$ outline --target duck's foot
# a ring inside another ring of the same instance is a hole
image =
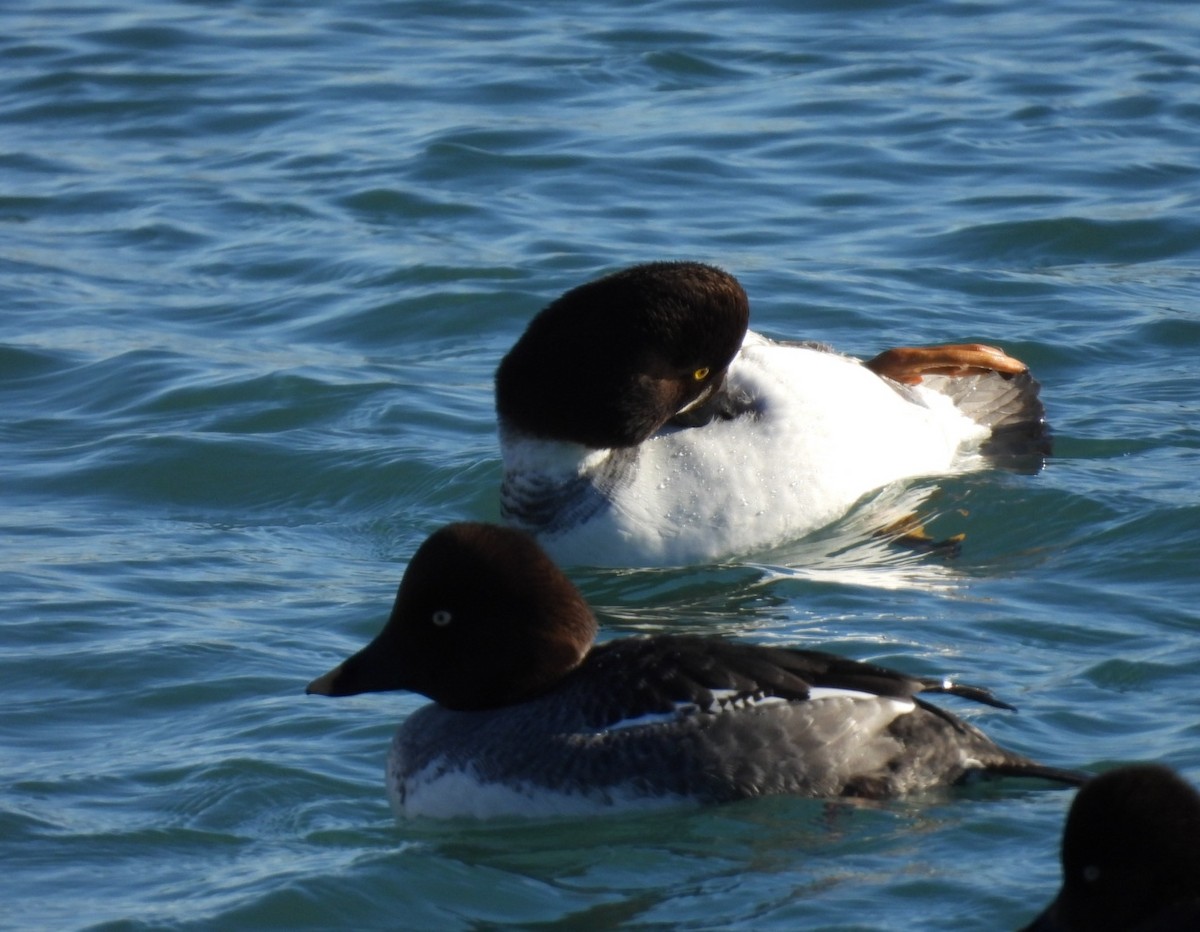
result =
[[[1027,372],[1027,366],[998,348],[982,344],[946,344],[928,347],[900,347],[886,350],[864,364],[876,374],[904,384],[919,384],[925,374],[958,377],[996,372],[1007,377]]]
[[[960,555],[965,534],[960,533],[944,539],[939,540],[930,535],[915,514],[911,514],[876,532],[877,536],[884,537],[891,543],[917,553],[928,553],[947,558],[954,558]]]

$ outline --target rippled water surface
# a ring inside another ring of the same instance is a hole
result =
[[[1055,763],[1096,768],[1131,759],[1165,760],[1200,783],[1200,454],[1200,98],[1200,8],[1189,2],[718,2],[515,2],[5,4],[0,12],[0,579],[1,925],[21,929],[481,928],[490,925],[789,929],[1012,928],[1029,919],[1058,883],[1057,841],[1070,794],[1009,783],[853,811],[780,798],[706,810],[543,824],[395,824],[383,796],[382,761],[392,729],[424,700],[402,693],[335,702],[303,697],[303,686],[377,630],[411,550],[434,528],[454,518],[496,518],[499,465],[491,397],[492,370],[531,314],[567,287],[639,259],[690,258],[722,264],[747,286],[755,328],[775,336],[820,339],[862,356],[896,344],[978,339],[1002,344],[1036,370],[1057,436],[1057,455],[1039,476],[987,473],[938,483],[931,530],[968,535],[958,560],[910,559],[826,538],[736,564],[679,570],[574,572],[610,635],[685,628],[812,646],[990,686],[1021,712],[962,710],[1000,742]]]

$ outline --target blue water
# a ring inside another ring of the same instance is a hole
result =
[[[377,631],[409,554],[428,532],[453,518],[496,518],[499,465],[490,390],[493,367],[536,309],[570,286],[639,259],[688,258],[720,263],[747,286],[755,329],[870,355],[891,345],[980,339],[1003,344],[1042,380],[1058,453],[1041,475],[981,474],[935,484],[930,529],[967,535],[961,557],[949,562],[831,544],[691,571],[575,571],[609,635],[683,628],[818,647],[990,686],[1021,713],[956,707],[1002,743],[1056,764],[1097,768],[1128,760],[1163,760],[1200,783],[1200,377],[1200,8],[1189,2],[780,2],[147,3],[5,4],[0,12],[0,834],[0,926],[17,929],[461,929],[494,926],[795,929],[1012,928],[1031,917],[1058,885],[1057,842],[1071,794],[1009,783],[852,811],[783,798],[702,811],[547,824],[395,824],[386,805],[381,767],[392,728],[423,700],[403,693],[329,702],[303,696],[304,685]]]

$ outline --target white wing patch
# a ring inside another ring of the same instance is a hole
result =
[[[861,699],[878,699],[878,695],[857,690],[828,687],[811,687],[809,691],[809,701],[818,701],[824,699],[838,698]]]
[[[775,696],[756,694],[749,695],[730,689],[715,689],[711,691],[714,700],[712,704],[706,707],[693,702],[682,701],[674,703],[671,712],[653,712],[621,720],[605,727],[603,730],[609,732],[661,724],[673,724],[683,717],[699,714],[718,714],[731,711],[743,711],[781,704],[787,704],[789,700]]]
[[[672,724],[682,717],[703,713],[714,714],[736,711],[747,711],[779,705],[785,705],[792,701],[778,696],[755,694],[749,695],[730,689],[713,689],[712,693],[714,701],[711,706],[703,707],[693,702],[675,702],[671,711],[648,713],[621,720],[606,727],[604,731],[612,732],[633,728]],[[858,690],[829,687],[811,687],[806,701],[814,703],[834,699],[879,702],[886,702],[891,717],[913,711],[915,704],[912,700],[892,698],[887,700],[875,694]]]

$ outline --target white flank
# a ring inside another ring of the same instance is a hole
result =
[[[653,810],[684,805],[689,801],[677,796],[648,796],[631,790],[595,791],[587,793],[567,793],[525,783],[509,785],[482,781],[473,769],[445,771],[436,763],[404,780],[403,787],[389,762],[387,785],[389,800],[396,815],[405,818],[469,818],[484,819],[504,817],[540,818],[549,817],[582,817],[621,811]]]

